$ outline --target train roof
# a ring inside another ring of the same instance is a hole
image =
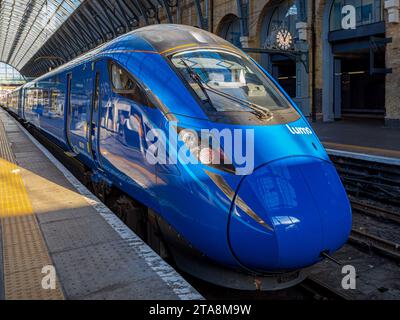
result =
[[[237,50],[232,44],[210,32],[194,27],[185,25],[169,24],[160,24],[158,25],[153,25],[138,29],[132,32],[133,34],[139,36],[150,44],[154,49],[156,51],[161,54],[167,54],[174,51],[195,47],[226,47],[230,49]]]
[[[156,24],[137,29],[130,32],[101,45],[82,55],[45,74],[30,83],[34,83],[39,80],[44,79],[50,76],[69,69],[84,62],[92,60],[96,56],[102,54],[109,54],[132,51],[141,52],[150,52],[162,54],[170,54],[174,52],[186,49],[201,48],[201,47],[208,48],[226,48],[235,51],[239,51],[231,43],[207,31],[198,28],[185,25],[173,24]]]

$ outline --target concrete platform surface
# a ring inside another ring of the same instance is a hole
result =
[[[318,122],[311,124],[322,142],[327,149],[341,150],[345,151],[358,153],[381,157],[400,159],[400,128],[390,128],[384,127],[380,121],[364,119],[362,120],[344,120],[326,123]]]
[[[203,299],[180,275],[129,229],[106,207],[79,182],[75,177],[9,115],[0,108],[0,210],[0,299]]]

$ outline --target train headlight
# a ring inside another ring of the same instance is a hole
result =
[[[180,140],[184,142],[186,146],[192,155],[202,164],[222,170],[228,172],[235,173],[235,168],[232,163],[229,159],[224,153],[220,145],[216,146],[211,143],[212,139],[210,139],[211,136],[203,137],[200,133],[196,131],[191,129],[183,128],[178,127],[177,130]],[[207,139],[201,142],[199,137]]]
[[[200,148],[198,157],[200,162],[204,164],[209,165],[213,163],[216,157],[215,152],[213,149],[206,147],[202,147],[204,148]]]

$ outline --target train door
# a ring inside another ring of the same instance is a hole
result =
[[[107,75],[107,81],[103,81],[106,77],[102,75],[101,86],[102,90],[101,95],[99,129],[99,155],[102,166],[107,171],[118,177],[121,183],[128,183],[124,187],[127,192],[139,196],[144,204],[154,206],[154,196],[151,189],[156,184],[155,166],[147,161],[146,157],[147,143],[146,138],[148,131],[154,128],[154,118],[158,111],[149,102],[145,91],[139,83],[127,70],[116,63],[109,61],[107,68],[102,68]]]
[[[65,119],[65,123],[64,127],[65,129],[64,136],[65,134],[65,139],[72,152],[72,145],[69,138],[70,134],[70,129],[69,131],[71,119],[71,86],[72,74],[68,72],[67,77],[66,86],[66,93],[67,91],[66,98],[66,110],[65,114],[66,114]]]
[[[19,96],[19,100],[17,112],[17,115],[21,118],[23,117],[23,113],[22,113],[24,101],[24,93],[23,95],[24,90],[23,87],[22,89],[18,91]]]
[[[88,132],[89,116],[91,107],[92,97],[93,77],[91,71],[87,70],[86,64],[81,71],[80,69],[74,69],[69,80],[69,91],[67,125],[67,133],[68,141],[72,150],[75,154],[80,155],[83,161],[91,159],[91,152],[89,146]]]
[[[98,143],[97,145],[98,137],[98,125],[100,97],[100,71],[97,67],[97,64],[94,64],[94,78],[92,96],[92,101],[89,116],[88,144],[91,157],[93,162],[98,163]]]

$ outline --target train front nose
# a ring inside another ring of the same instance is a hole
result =
[[[294,157],[275,161],[259,168],[250,175],[245,177],[241,183],[231,210],[229,225],[229,240],[232,252],[243,265],[253,270],[267,272],[293,270],[311,265],[320,260],[321,252],[333,252],[340,248],[347,240],[351,227],[351,210],[347,196],[335,168],[331,163],[312,157]]]

